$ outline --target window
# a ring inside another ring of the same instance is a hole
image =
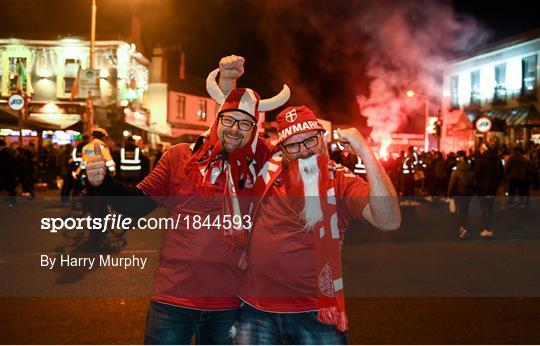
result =
[[[186,97],[184,96],[177,96],[176,102],[177,100],[177,109],[176,118],[179,119],[185,119],[186,105]]]
[[[28,76],[26,67],[27,65],[27,59],[19,57],[9,57],[9,78],[8,87],[10,92],[17,91],[15,90],[27,91],[28,85]]]
[[[506,104],[506,62],[495,66],[495,81],[496,83],[494,93],[493,104]]]
[[[206,121],[207,117],[207,100],[201,99],[199,99],[199,105],[197,114],[199,119],[199,121]]]
[[[537,56],[533,55],[523,59],[522,62],[522,89],[521,93],[522,99],[528,101],[532,101],[536,100],[536,74]]]
[[[458,94],[459,88],[459,76],[457,75],[453,75],[455,76],[451,76],[450,82],[451,102],[451,106],[454,108],[459,108],[459,92]]]
[[[480,104],[481,100],[480,99],[480,70],[476,70],[471,72],[471,98],[470,103],[473,104]]]
[[[501,63],[503,64],[496,65],[495,68],[495,76],[496,86],[499,87],[505,88],[506,82],[506,63]]]
[[[71,94],[79,69],[80,65],[80,61],[75,59],[67,59],[65,60],[64,75],[64,93],[67,94]]]

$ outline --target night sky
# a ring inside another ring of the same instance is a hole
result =
[[[435,37],[450,37],[457,42],[457,36],[467,35],[467,30],[457,33],[456,25],[470,25],[475,31],[464,45],[453,47],[434,45],[428,51],[443,51],[445,59],[455,57],[479,46],[540,27],[540,19],[529,1],[514,1],[499,5],[495,2],[458,0],[436,1],[427,0],[409,1],[311,1],[303,0],[281,1],[211,0],[200,1],[140,0],[98,0],[97,39],[124,39],[129,36],[131,15],[139,16],[142,24],[143,53],[149,58],[153,44],[181,44],[186,52],[186,73],[203,77],[216,66],[220,57],[233,53],[246,57],[246,73],[238,85],[254,88],[264,97],[272,96],[285,81],[293,88],[292,104],[307,103],[324,117],[340,122],[354,118],[359,125],[362,121],[355,99],[356,94],[369,95],[370,78],[366,77],[367,65],[381,45],[375,38],[377,29],[384,24],[386,11],[403,11],[405,25],[415,35],[431,29],[429,23],[440,16],[456,21],[447,27],[456,31],[446,36],[438,32]],[[0,0],[0,38],[12,37],[50,39],[71,35],[85,38],[89,37],[91,0]],[[393,49],[392,57],[383,52],[380,67],[399,70],[400,76],[404,73],[414,82],[419,66],[404,65],[398,61],[400,54]]]

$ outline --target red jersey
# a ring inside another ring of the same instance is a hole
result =
[[[305,223],[301,215],[304,205],[304,197],[292,197],[287,194],[287,182],[283,182],[287,174],[286,169],[270,188],[267,195],[262,201],[255,218],[248,251],[248,267],[239,295],[241,299],[259,310],[282,313],[318,310],[317,293],[316,255],[313,234],[304,229]],[[361,218],[368,201],[369,186],[367,182],[348,171],[338,170],[335,175],[335,189],[337,202],[338,224],[340,231],[344,232],[351,220]]]
[[[194,229],[182,218],[187,215],[205,217],[210,214],[211,220],[223,213],[223,195],[219,192],[226,188],[226,174],[221,174],[213,185],[217,197],[201,197],[196,188],[185,173],[185,163],[193,153],[187,144],[181,144],[173,147],[161,158],[157,166],[138,186],[145,194],[153,198],[159,203],[166,205],[168,217],[175,219],[181,214],[176,229],[166,230],[160,253],[160,260],[155,276],[154,290],[151,296],[152,300],[184,307],[206,310],[234,309],[240,305],[237,295],[241,282],[241,274],[238,263],[242,253],[240,249],[228,250],[223,231],[217,227]],[[261,151],[263,155],[266,151],[261,142]],[[262,157],[260,162],[265,162]]]

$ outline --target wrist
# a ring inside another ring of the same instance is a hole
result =
[[[226,94],[230,92],[232,90],[236,88],[236,79],[233,78],[221,77],[220,76],[218,84],[221,90]]]
[[[366,145],[360,145],[358,144],[352,147],[356,155],[358,156],[365,162],[371,159],[376,159],[372,150]]]
[[[235,78],[231,77],[220,76],[219,79],[219,81],[224,81],[231,82],[235,80]]]

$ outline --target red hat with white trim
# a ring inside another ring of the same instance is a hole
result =
[[[289,107],[285,109],[277,115],[278,143],[280,143],[292,136],[297,134],[316,130],[325,131],[322,125],[318,121],[314,113],[306,106],[297,106],[293,107]]]
[[[218,115],[224,112],[229,111],[238,111],[243,113],[252,117],[257,121],[259,117],[259,109],[260,96],[256,92],[251,89],[245,88],[237,88],[239,89],[234,89],[227,95],[225,100],[218,111]]]

